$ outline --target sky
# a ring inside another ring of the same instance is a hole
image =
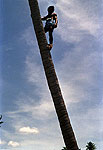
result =
[[[59,124],[46,79],[37,43],[33,27],[29,9],[28,0],[0,0],[0,77],[0,114],[2,114],[4,123],[0,129],[0,144],[1,150],[61,150],[64,144]],[[47,7],[50,5],[54,5],[58,18],[58,27],[54,31],[53,35],[54,39],[53,50],[52,48],[51,53],[55,68],[64,99],[71,122],[79,147],[83,150],[85,150],[85,146],[90,140],[96,144],[97,150],[103,150],[103,82],[103,16],[103,0],[50,0],[38,0],[39,4],[41,16],[45,16],[47,13]],[[48,39],[48,33],[47,35],[47,41]]]

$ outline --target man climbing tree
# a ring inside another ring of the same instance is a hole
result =
[[[54,28],[57,28],[57,23],[58,23],[57,19],[57,15],[58,14],[54,13],[54,6],[49,6],[47,10],[48,11],[48,15],[44,17],[41,18],[43,21],[46,20],[45,27],[44,26],[45,33],[48,32],[49,32],[49,42],[48,46],[50,50],[51,50],[51,49],[53,46],[53,32]]]
[[[42,24],[40,12],[38,4],[38,0],[28,0],[30,8],[32,20],[38,43],[42,60],[46,77],[47,79],[48,84],[51,94],[54,104],[58,118],[59,122],[63,137],[65,144],[65,145],[67,148],[67,150],[78,150],[78,146],[77,143],[70,120],[68,114],[64,101],[59,84],[58,80],[53,63],[52,59],[48,46],[46,38],[44,29],[43,28],[43,24]],[[49,12],[53,12],[52,13],[47,14],[51,16],[51,15],[54,11],[53,7],[52,7],[52,11],[49,10]],[[50,10],[51,8],[51,7],[49,8]],[[58,24],[57,23],[57,22],[54,23]],[[44,19],[45,21],[45,16]],[[55,19],[53,20],[55,21]]]

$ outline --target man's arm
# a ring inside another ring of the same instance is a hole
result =
[[[55,26],[57,27],[58,20],[57,19],[57,14],[55,17]]]
[[[47,16],[45,16],[41,18],[43,21],[47,19]]]
[[[54,12],[53,17],[55,21],[54,29],[55,28],[56,28],[58,23],[57,16],[56,12],[55,14]]]

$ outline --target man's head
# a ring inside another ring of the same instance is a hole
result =
[[[52,14],[54,11],[54,6],[49,6],[47,10],[48,10],[48,14]]]

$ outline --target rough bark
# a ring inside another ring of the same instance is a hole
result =
[[[41,19],[38,3],[38,1],[36,0],[27,0],[29,1],[29,5],[30,7],[32,20],[33,24],[37,39],[39,47],[42,60],[48,84],[52,97],[56,111],[60,125],[64,141],[66,146],[68,150],[78,150],[78,146],[75,137],[70,121],[64,102],[60,88],[59,84],[54,67],[51,56],[50,51],[48,50],[46,37],[45,34],[43,26]]]

